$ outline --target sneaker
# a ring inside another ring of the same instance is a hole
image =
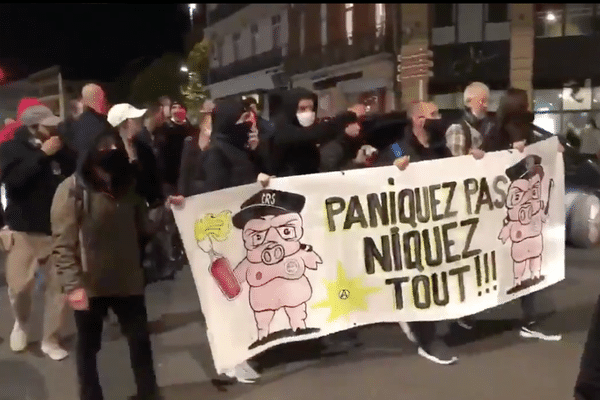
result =
[[[243,362],[234,368],[227,371],[224,373],[230,378],[235,378],[238,382],[243,383],[255,383],[256,380],[260,378],[260,376],[247,362]]]
[[[427,350],[419,345],[418,354],[428,360],[441,365],[450,365],[456,363],[458,360],[458,358],[454,356],[450,356],[448,347],[440,341],[436,340],[431,344]]]
[[[18,321],[15,322],[13,329],[10,336],[10,347],[13,352],[20,352],[25,350],[27,346],[27,334],[24,329]]]
[[[559,341],[562,339],[562,335],[554,334],[548,334],[543,332],[538,328],[532,325],[523,326],[520,330],[519,335],[524,338],[532,338],[547,341]]]
[[[68,352],[64,349],[57,343],[53,342],[47,342],[43,341],[41,345],[41,351],[53,360],[56,361],[60,361],[64,359],[68,356]]]
[[[461,318],[456,321],[458,325],[464,329],[468,330],[472,330],[474,327],[474,322],[471,318],[465,317],[463,318]]]
[[[411,342],[416,344],[417,342],[417,340],[409,326],[408,323],[401,321],[399,324],[402,330]]]

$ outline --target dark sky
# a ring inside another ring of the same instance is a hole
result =
[[[61,65],[66,79],[80,80],[84,79],[108,82],[116,79],[128,63],[141,57],[159,58],[165,52],[183,53],[183,37],[191,28],[185,5],[77,4],[0,4],[0,66],[11,80],[22,78],[29,74],[57,64]]]

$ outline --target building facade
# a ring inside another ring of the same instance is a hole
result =
[[[319,117],[328,117],[354,103],[361,102],[366,104],[374,111],[388,111],[396,108],[395,83],[396,74],[395,55],[399,46],[397,29],[400,9],[397,4],[343,4],[292,4],[289,8],[289,23],[290,35],[289,50],[285,63],[286,71],[289,75],[293,87],[303,87],[317,93],[319,97]]]
[[[210,68],[207,85],[212,98],[216,99],[238,94],[247,95],[254,95],[259,92],[288,86],[288,81],[283,72],[283,61],[288,49],[288,4],[207,4],[207,20],[204,35],[211,43]]]

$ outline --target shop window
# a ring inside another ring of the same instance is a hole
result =
[[[276,15],[271,18],[272,26],[273,48],[276,49],[281,48],[281,39],[280,35],[281,23],[281,17],[280,15]]]
[[[562,89],[547,89],[545,90],[534,90],[534,110],[537,114],[537,112],[545,112],[558,111],[562,110]]]
[[[566,4],[566,15],[565,34],[566,36],[577,35],[587,35],[593,32],[593,4]]]
[[[536,113],[533,124],[553,134],[559,134],[561,131],[561,113]]]
[[[508,22],[508,4],[504,3],[488,3],[487,6],[487,10],[486,21],[489,23],[499,23]]]
[[[592,109],[599,110],[600,110],[600,87],[595,87],[597,88],[593,88],[592,93]]]
[[[536,6],[536,18],[535,29],[537,37],[558,37],[563,35],[563,5],[559,4],[538,4]]]
[[[433,27],[438,28],[449,27],[454,25],[454,16],[455,4],[447,3],[435,3],[434,6],[434,23]]]

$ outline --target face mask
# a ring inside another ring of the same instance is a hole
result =
[[[315,112],[309,111],[305,112],[301,112],[296,114],[299,124],[304,127],[308,127],[312,125],[314,123],[316,116]]]
[[[244,147],[248,141],[250,131],[252,127],[252,123],[249,121],[240,123],[233,126],[226,135],[230,138],[231,143],[240,148]]]
[[[185,110],[180,110],[174,113],[173,114],[174,119],[178,120],[179,121],[183,121],[186,119],[187,113]]]
[[[424,125],[424,130],[429,133],[430,137],[434,139],[439,139],[445,135],[445,127],[441,119],[426,119]]]

